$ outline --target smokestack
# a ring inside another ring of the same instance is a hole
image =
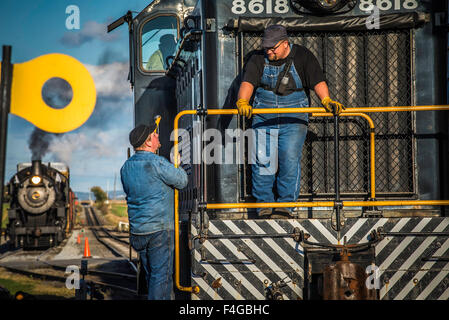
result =
[[[40,176],[42,175],[41,164],[41,160],[32,160],[32,176]]]

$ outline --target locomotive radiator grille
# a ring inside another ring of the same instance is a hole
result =
[[[399,106],[412,105],[413,101],[411,50],[411,30],[395,30],[393,31],[290,33],[289,37],[292,43],[303,45],[313,52],[318,59],[325,73],[331,96],[348,107]],[[373,113],[369,115],[375,123],[376,137],[376,192],[378,196],[390,195],[413,196],[416,192],[414,173],[414,125],[412,112],[394,112],[392,113]],[[300,197],[333,197],[334,191],[333,118],[310,118],[308,135],[303,149],[301,187]],[[365,120],[355,117],[340,118],[340,190],[343,196],[361,197],[369,195],[369,128]],[[246,60],[252,51],[261,48],[261,33],[241,33],[242,59]],[[311,96],[311,106],[322,105],[314,92]]]

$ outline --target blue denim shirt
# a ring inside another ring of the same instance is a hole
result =
[[[138,151],[125,162],[120,171],[123,188],[127,196],[128,214],[130,226],[130,233],[138,235],[143,235],[163,230],[174,230],[174,188],[181,189],[187,186],[188,180],[186,172],[181,168],[177,168],[165,158],[151,152],[143,151]]]

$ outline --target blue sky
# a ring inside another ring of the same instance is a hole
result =
[[[42,160],[46,162],[51,161],[64,161],[70,166],[72,189],[76,191],[88,191],[93,185],[98,185],[105,189],[113,190],[114,176],[117,175],[117,190],[121,190],[119,170],[125,160],[128,146],[128,134],[133,126],[133,102],[131,89],[127,80],[128,72],[128,38],[126,24],[110,34],[105,33],[107,24],[122,16],[129,10],[139,12],[149,4],[152,0],[122,0],[118,1],[94,0],[24,0],[20,1],[2,0],[0,4],[0,45],[12,45],[12,63],[25,62],[41,55],[55,52],[67,54],[77,59],[84,64],[94,78],[97,90],[97,102],[94,112],[86,123],[76,130],[60,135],[46,134],[43,139],[49,143]],[[19,117],[10,114],[8,121],[8,133],[5,180],[7,181],[15,174],[17,162],[31,162],[32,154],[29,145],[29,139],[35,130],[35,126]],[[80,30],[70,30],[66,29],[66,8],[70,5],[76,5],[80,11]]]

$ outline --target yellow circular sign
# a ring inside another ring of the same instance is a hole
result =
[[[81,126],[90,116],[94,109],[96,101],[96,90],[94,81],[89,72],[82,63],[70,56],[62,54],[54,53],[41,56],[27,62],[14,65],[11,95],[11,113],[21,117],[29,121],[41,129],[48,132],[61,133],[71,131]],[[72,88],[73,97],[70,103],[65,107],[61,109],[56,109],[49,106],[45,103],[42,97],[42,88],[47,81],[52,78],[61,78],[67,81]]]

